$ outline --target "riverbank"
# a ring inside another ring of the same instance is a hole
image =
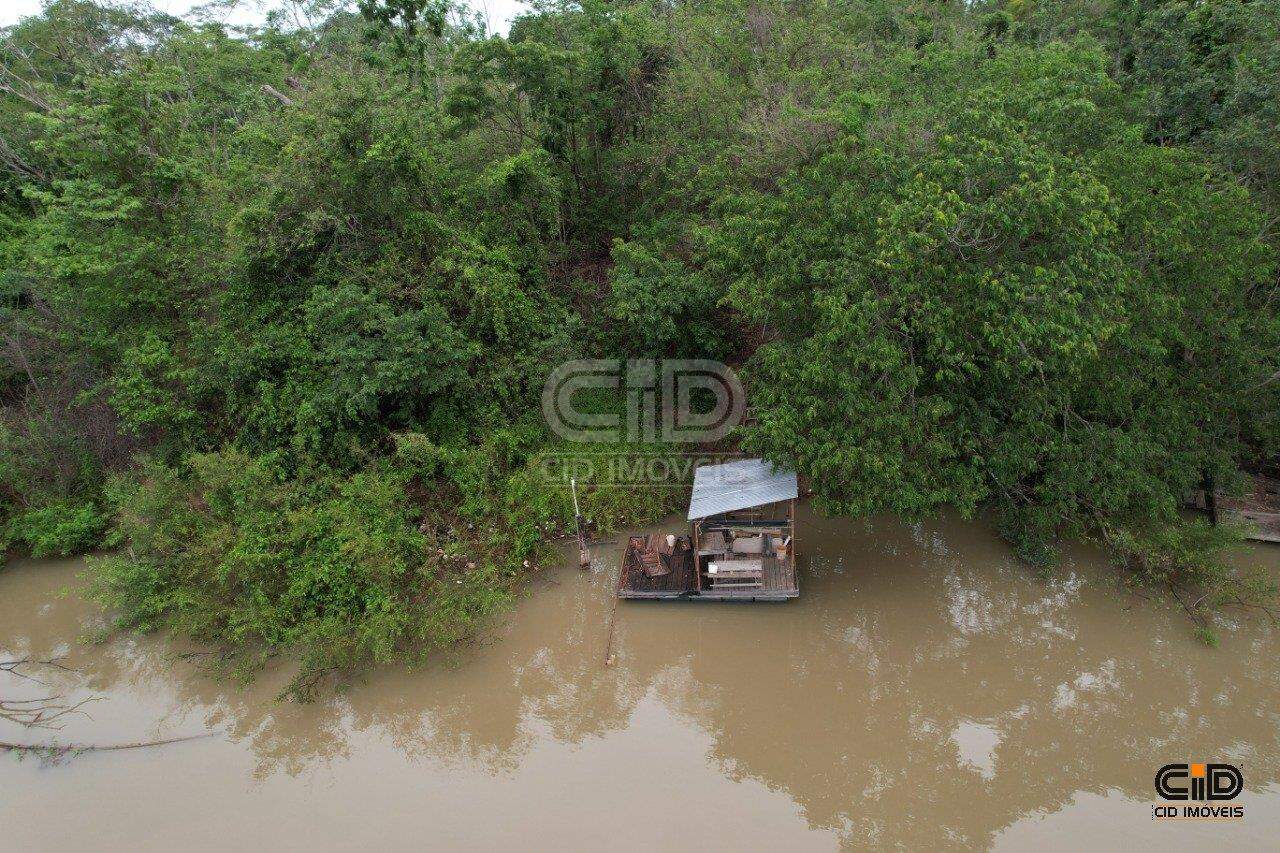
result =
[[[910,848],[1042,844],[1063,849],[1127,841],[1263,847],[1280,823],[1279,633],[1261,619],[1227,610],[1218,615],[1219,649],[1197,642],[1176,602],[1130,595],[1100,553],[1077,546],[1046,581],[1025,570],[987,526],[947,518],[917,525],[824,519],[804,512],[803,598],[780,606],[704,607],[621,603],[612,668],[601,663],[620,547],[597,548],[592,572],[576,569],[576,549],[566,544],[563,569],[545,571],[487,639],[421,671],[379,668],[348,692],[305,705],[273,702],[290,673],[270,667],[247,689],[203,677],[189,645],[162,635],[119,638],[99,647],[78,643],[102,618],[76,594],[78,561],[18,562],[0,572],[0,649],[7,655],[58,656],[76,671],[41,674],[70,699],[96,699],[55,738],[108,743],[215,731],[215,738],[125,754],[88,755],[54,766],[0,755],[0,817],[14,846],[165,848],[193,838],[196,848],[275,844],[330,849],[378,839],[392,848],[499,845],[698,849],[902,844]],[[1160,764],[1195,758],[1239,762],[1244,769],[1246,819],[1236,824],[1153,826],[1151,778]],[[1280,548],[1244,546],[1235,558],[1280,573]],[[0,739],[45,736],[5,726]]]

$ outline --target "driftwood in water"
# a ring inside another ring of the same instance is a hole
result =
[[[0,750],[5,751],[30,752],[61,757],[72,753],[130,750],[187,742],[215,736],[214,731],[199,734],[159,740],[107,745],[95,744],[20,744],[0,741]]]
[[[78,713],[84,713],[81,708],[97,697],[87,698],[74,703],[66,702],[61,695],[50,695],[33,698],[23,699],[0,698],[0,718],[28,728],[61,729],[61,718]],[[18,659],[0,661],[0,671],[17,678],[43,685],[46,682],[21,670],[25,667],[45,667],[70,672],[76,671],[59,662],[64,658],[36,659],[27,657]]]
[[[63,657],[44,659],[33,659],[29,657],[0,662],[0,672],[6,672],[19,678],[35,681],[40,680],[19,671],[23,666],[41,666],[54,668],[66,672],[72,672],[77,671],[60,663]]]
[[[0,698],[0,718],[28,728],[61,729],[61,718],[77,713],[83,713],[80,709],[87,703],[94,701],[98,697],[91,697],[72,704],[65,703],[58,695],[21,700]]]
[[[92,697],[71,703],[56,695],[26,699],[0,699],[0,718],[33,729],[61,729],[60,719],[74,713],[84,713],[80,707],[99,698]],[[213,731],[199,734],[157,740],[115,744],[28,744],[0,741],[0,752],[33,753],[48,757],[60,758],[74,753],[131,750],[185,742],[214,736]],[[22,679],[44,684],[40,679],[21,671],[23,667],[48,667],[67,672],[77,671],[60,663],[63,658],[39,659],[28,658],[0,661],[0,671]]]

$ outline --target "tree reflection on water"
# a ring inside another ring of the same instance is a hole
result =
[[[1153,771],[1171,761],[1226,760],[1245,764],[1246,791],[1278,782],[1280,718],[1273,706],[1280,687],[1274,628],[1250,618],[1224,625],[1221,649],[1196,644],[1180,610],[1124,592],[1096,553],[1078,547],[1049,579],[1037,579],[1016,563],[985,526],[947,519],[925,524],[825,520],[806,515],[801,530],[802,599],[789,604],[748,606],[624,603],[617,616],[616,666],[603,666],[614,564],[587,575],[570,568],[541,576],[490,638],[424,670],[383,669],[309,706],[272,701],[289,673],[277,666],[245,690],[203,677],[167,638],[120,639],[100,649],[73,649],[80,670],[59,685],[72,697],[103,695],[134,703],[151,732],[185,731],[198,724],[222,730],[226,740],[250,750],[258,778],[307,774],[383,744],[416,767],[471,768],[498,776],[513,773],[551,744],[590,750],[633,726],[642,701],[657,701],[672,714],[668,732],[695,731],[707,746],[709,772],[734,780],[755,780],[793,800],[811,828],[835,831],[849,843],[923,846],[989,846],[1001,830],[1030,815],[1057,812],[1084,791],[1150,802]],[[21,626],[9,613],[32,613],[49,588],[34,585],[0,608],[0,649],[39,657],[61,653],[92,617],[75,596],[43,603],[40,618]],[[637,808],[677,782],[639,777],[647,768],[615,768],[637,788]],[[1254,550],[1250,559],[1276,561],[1277,552]]]

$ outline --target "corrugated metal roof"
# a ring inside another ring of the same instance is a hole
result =
[[[696,469],[688,516],[689,520],[707,517],[723,513],[795,498],[799,494],[796,472],[777,469],[772,463],[761,459],[746,459],[718,465],[701,466]]]

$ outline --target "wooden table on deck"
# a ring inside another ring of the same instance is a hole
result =
[[[764,568],[762,558],[717,560],[709,565],[707,573],[713,587],[726,588],[749,588],[762,586]]]

